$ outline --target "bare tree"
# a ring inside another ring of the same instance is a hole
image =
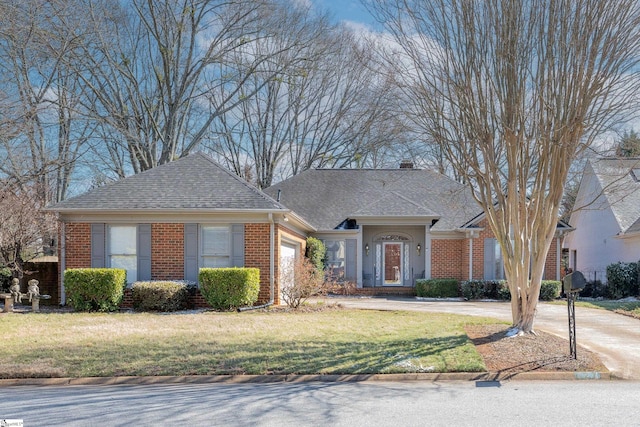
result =
[[[248,82],[248,87],[256,88],[254,96],[220,118],[211,137],[211,147],[239,176],[250,166],[255,173],[257,185],[262,188],[270,186],[275,180],[294,175],[312,167],[328,167],[363,166],[374,161],[374,154],[391,141],[399,134],[401,127],[388,106],[393,88],[371,68],[371,55],[351,31],[341,26],[331,26],[323,19],[319,19],[321,36],[305,49],[287,52],[293,57],[284,62],[298,62],[299,66],[287,68],[275,78],[268,72],[262,72],[261,66]]]
[[[640,157],[640,135],[632,129],[624,132],[620,139],[617,141],[617,145],[615,151],[616,156],[621,157]]]
[[[8,181],[2,181],[0,187],[0,265],[10,268],[14,277],[21,278],[25,272],[24,265],[27,261],[43,254],[43,251],[49,248],[57,230],[57,222],[54,213],[41,211],[45,206],[45,201],[42,197],[40,189],[35,186],[26,186],[12,184]]]
[[[74,112],[79,102],[77,84],[72,72],[64,65],[62,58],[73,51],[82,32],[81,20],[77,14],[77,2],[53,0],[49,1],[38,0],[31,2],[0,2],[0,54],[4,60],[0,62],[0,115],[0,149],[6,157],[0,165],[0,172],[22,185],[27,186],[35,183],[45,201],[58,201],[64,198],[70,184],[70,177],[87,134],[87,124]]]
[[[211,0],[136,0],[127,5],[99,0],[88,2],[92,18],[88,23],[96,37],[85,44],[82,59],[76,63],[78,75],[82,77],[86,93],[86,108],[101,125],[101,134],[105,139],[99,154],[115,164],[114,172],[119,175],[142,171],[186,155],[197,147],[209,134],[212,123],[223,113],[237,107],[255,94],[262,87],[249,87],[246,83],[258,68],[272,78],[292,65],[284,53],[290,50],[301,49],[319,34],[296,8],[287,8],[288,3],[279,0],[233,1]],[[259,49],[267,44],[274,49]]]
[[[432,140],[438,142],[447,158],[467,183],[485,213],[487,223],[501,245],[506,277],[510,287],[514,331],[531,334],[547,254],[555,232],[565,182],[572,161],[601,132],[634,107],[638,84],[637,72],[640,35],[640,10],[636,0],[603,1],[595,0],[497,0],[475,1],[451,0],[369,0],[368,5],[386,25],[399,47],[390,66],[410,103],[411,120]]]

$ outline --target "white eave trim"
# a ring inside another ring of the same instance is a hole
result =
[[[467,238],[478,238],[480,234],[480,232],[484,231],[486,229],[483,227],[472,228],[468,227],[470,228],[459,228],[455,230],[462,233],[464,233]]]
[[[232,213],[236,214],[251,213],[289,213],[289,209],[221,209],[199,208],[187,208],[171,209],[161,208],[131,209],[101,209],[65,208],[58,209],[52,208],[46,208],[43,210],[65,214],[74,214],[81,215],[85,214],[100,215],[109,215],[113,214],[118,215],[127,214],[131,215],[142,214],[153,214],[157,215],[168,214],[192,214],[215,213]]]
[[[615,238],[620,239],[631,239],[640,237],[640,231],[632,231],[634,232],[630,232],[618,233],[615,237]]]

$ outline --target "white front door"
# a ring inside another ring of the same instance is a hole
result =
[[[403,261],[402,248],[403,246],[401,242],[384,242],[383,245],[383,286],[387,286],[402,285],[403,270],[402,272]]]

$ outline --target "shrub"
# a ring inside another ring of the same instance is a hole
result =
[[[7,290],[9,289],[12,277],[12,273],[10,269],[6,267],[2,267],[4,268],[0,268],[0,289],[9,291]]]
[[[291,260],[282,267],[281,276],[289,279],[281,282],[281,296],[284,302],[291,308],[297,308],[307,299],[312,296],[326,293],[329,289],[330,285],[325,282],[324,272],[316,268],[309,259],[303,257],[296,260]]]
[[[209,305],[218,310],[230,310],[245,306],[253,305],[258,300],[260,285],[260,273],[258,268],[202,268],[199,272],[200,291]]]
[[[488,299],[504,299],[504,291],[502,290],[506,285],[506,283],[500,281],[486,280],[471,280],[462,282],[460,286],[462,296],[467,300]]]
[[[603,298],[607,297],[608,289],[607,291],[607,286],[603,284],[600,280],[596,280],[592,281],[588,281],[585,285],[585,288],[578,294],[582,297],[599,298]]]
[[[122,300],[126,283],[126,270],[122,269],[108,268],[84,268],[80,269],[71,269],[65,270],[64,277],[64,283],[67,299],[69,303],[75,310],[82,311],[113,311],[117,310]]]
[[[459,282],[455,279],[418,279],[416,282],[416,293],[418,297],[439,298],[453,298],[459,296]]]
[[[618,262],[607,266],[608,298],[617,299],[638,295],[638,263],[630,263]]]
[[[508,284],[505,280],[503,280],[498,282],[497,293],[497,298],[498,300],[509,301],[511,300],[511,293]]]
[[[189,293],[187,284],[173,281],[151,281],[149,282],[135,282],[132,286],[132,291],[133,307],[138,310],[147,311],[158,311],[167,312],[180,310],[188,308]]]
[[[326,248],[323,242],[316,238],[312,237],[308,237],[306,241],[306,250],[305,257],[309,259],[311,263],[315,268],[316,270],[320,271],[324,270],[324,263],[326,252]]]
[[[561,288],[561,282],[553,280],[544,280],[541,282],[540,295],[540,300],[546,301],[550,301],[556,299],[560,296]]]

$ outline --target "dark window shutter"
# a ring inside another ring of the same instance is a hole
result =
[[[231,240],[231,267],[244,267],[244,251],[245,247],[244,238],[244,224],[233,224],[231,228],[232,239]]]
[[[91,268],[104,268],[106,265],[106,244],[105,223],[98,223],[96,224],[91,224]]]
[[[357,239],[346,239],[345,244],[346,244],[345,251],[345,279],[351,281],[357,280],[356,268],[357,246]]]
[[[198,280],[198,224],[184,224],[184,279],[188,281],[197,282]]]
[[[151,280],[152,277],[151,272],[151,224],[139,224],[137,228],[137,272],[138,280]]]

